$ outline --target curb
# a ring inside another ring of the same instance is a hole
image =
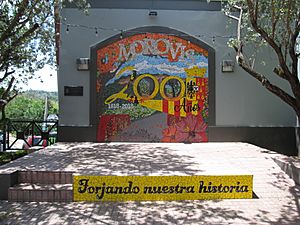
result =
[[[297,185],[300,185],[300,163],[299,159],[296,159],[292,157],[287,157],[283,158],[275,158],[273,159],[278,166],[291,178],[292,178]]]

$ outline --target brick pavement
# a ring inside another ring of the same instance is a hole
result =
[[[0,223],[5,224],[279,224],[300,224],[300,187],[281,170],[274,160],[284,156],[253,145],[242,143],[169,144],[154,144],[112,143],[108,144],[90,143],[60,143],[0,167],[0,173],[15,170],[64,171],[72,171],[82,174],[109,175],[191,175],[254,174],[254,191],[258,199],[240,199],[205,201],[133,202],[119,202],[91,203],[81,202],[63,203],[29,202],[24,203],[0,201]]]

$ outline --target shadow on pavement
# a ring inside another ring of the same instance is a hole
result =
[[[36,152],[14,162],[14,168],[18,168],[24,170],[34,170],[41,171],[46,170],[55,171],[59,170],[64,171],[72,171],[83,174],[108,175],[147,175],[155,173],[156,175],[160,174],[167,175],[172,174],[181,175],[192,175],[203,170],[198,167],[195,169],[192,162],[193,157],[178,155],[167,147],[163,147],[154,145],[148,145],[144,146],[136,144],[103,144],[91,143],[87,145],[70,144],[64,149],[60,147],[57,149],[53,148]],[[140,151],[142,147],[144,151]],[[0,167],[1,169],[5,167]]]

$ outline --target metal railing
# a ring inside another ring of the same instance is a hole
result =
[[[3,151],[10,150],[16,150],[27,149],[31,148],[35,146],[40,146],[41,148],[55,143],[57,139],[57,131],[58,121],[50,121],[28,120],[6,120],[3,125],[3,137],[1,143],[1,148]]]

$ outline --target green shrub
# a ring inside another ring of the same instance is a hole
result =
[[[2,165],[16,159],[24,156],[27,155],[26,151],[24,150],[18,150],[20,151],[12,152],[0,152],[0,165]]]

